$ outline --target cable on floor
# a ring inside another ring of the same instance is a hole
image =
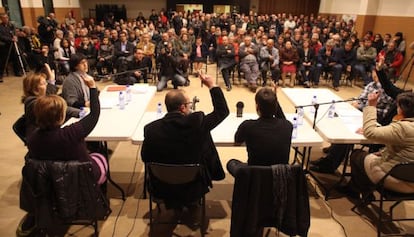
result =
[[[139,153],[140,149],[138,149],[137,152],[136,157],[133,168],[131,177],[130,178],[126,191],[126,194],[128,194],[132,185],[133,180],[135,176],[135,173],[138,160]],[[126,201],[127,200],[123,201],[120,209],[116,217],[113,229],[112,236],[113,237],[115,236],[116,229],[117,223],[124,207]],[[134,218],[134,222],[133,226],[128,235],[129,235],[133,228],[135,224],[135,220]],[[139,200],[138,202],[138,207],[139,205]]]

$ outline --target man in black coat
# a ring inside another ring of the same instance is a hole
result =
[[[116,83],[121,84],[131,85],[138,82],[143,79],[144,83],[147,83],[149,69],[150,71],[152,67],[152,62],[150,57],[148,57],[144,56],[144,54],[143,50],[139,49],[135,49],[134,56],[133,60],[128,62],[128,69],[129,73],[128,73],[126,78],[120,78],[115,81]]]
[[[206,75],[201,75],[202,83],[210,90],[214,111],[206,115],[202,112],[191,112],[191,101],[186,93],[182,90],[172,90],[168,92],[165,98],[165,104],[168,112],[164,117],[149,124],[144,127],[144,139],[141,152],[143,162],[156,162],[172,164],[184,164],[199,163],[204,166],[204,174],[205,179],[202,184],[205,186],[203,193],[193,192],[187,189],[181,191],[188,195],[186,199],[191,200],[195,200],[201,197],[201,195],[208,191],[208,186],[212,187],[211,180],[222,180],[225,176],[219,157],[211,136],[210,131],[223,121],[229,115],[229,110],[224,96],[221,90],[215,83],[215,79]]]
[[[1,54],[0,61],[0,82],[3,82],[3,73],[7,65],[6,66],[7,55],[10,49],[9,62],[13,62],[13,67],[15,76],[22,76],[21,66],[19,65],[18,56],[16,51],[16,47],[13,44],[17,42],[17,38],[14,34],[15,29],[13,25],[9,23],[9,16],[5,13],[0,13],[0,50]]]

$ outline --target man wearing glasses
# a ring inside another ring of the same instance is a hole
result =
[[[171,90],[166,94],[165,101],[165,105],[167,109],[167,113],[164,117],[149,124],[144,127],[144,139],[141,152],[143,162],[155,162],[171,164],[189,164],[200,163],[206,168],[205,172],[206,176],[204,192],[208,192],[208,186],[211,186],[211,180],[223,180],[225,175],[216,149],[213,142],[210,132],[228,116],[229,110],[225,98],[221,89],[215,83],[215,79],[210,76],[201,74],[200,78],[205,86],[209,89],[214,109],[211,113],[205,115],[202,111],[192,112],[191,109],[192,103],[188,95],[182,90],[177,89]],[[190,195],[198,195],[188,190],[182,190]]]

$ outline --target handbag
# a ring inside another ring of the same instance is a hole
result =
[[[24,114],[23,115],[19,117],[13,125],[12,128],[13,130],[16,134],[24,143],[26,146],[26,118]]]

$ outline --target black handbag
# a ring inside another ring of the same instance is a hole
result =
[[[13,125],[13,127],[12,125],[13,130],[16,134],[24,143],[26,146],[26,118],[24,114],[20,117],[19,117]]]

